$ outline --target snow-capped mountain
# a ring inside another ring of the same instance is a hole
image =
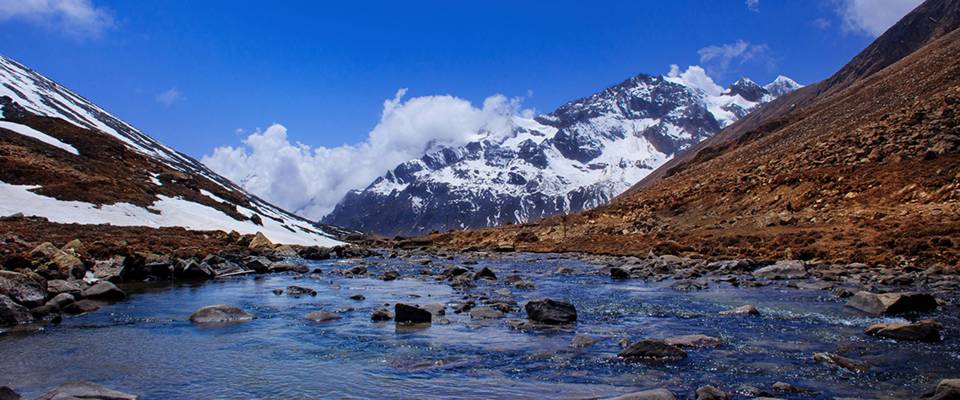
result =
[[[800,86],[784,76],[763,87],[744,77],[726,89],[716,85],[699,67],[692,67],[682,74],[676,69],[666,76],[639,75],[595,94],[566,104],[551,113],[531,118],[513,116],[512,135],[487,137],[460,147],[434,149],[422,157],[403,163],[377,179],[365,189],[349,192],[322,222],[388,235],[426,233],[437,230],[484,227],[507,223],[523,223],[551,215],[587,209],[606,203],[678,153],[710,136],[758,106]]]
[[[249,234],[261,232],[276,243],[330,246],[341,243],[315,224],[280,209],[248,193],[195,160],[164,145],[64,87],[12,60],[0,56],[0,186],[0,217],[15,214],[44,217],[54,223],[109,224],[120,226],[181,227],[194,230],[223,230]]]

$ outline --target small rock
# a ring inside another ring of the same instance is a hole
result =
[[[178,279],[191,280],[206,280],[214,277],[215,273],[209,265],[205,263],[200,263],[192,259],[187,260],[179,260],[174,268],[174,274]]]
[[[675,394],[666,389],[653,389],[655,390],[650,390],[626,394],[611,398],[608,400],[676,400]]]
[[[702,386],[696,390],[696,400],[729,400],[733,397],[718,388],[711,385]]]
[[[125,298],[126,296],[125,292],[118,288],[112,283],[108,281],[101,281],[80,292],[81,296],[85,298],[104,300],[119,300]]]
[[[722,340],[718,338],[701,334],[693,334],[689,335],[685,335],[673,337],[666,339],[665,342],[672,345],[680,347],[716,347],[722,345]]]
[[[813,358],[815,362],[831,365],[859,373],[868,371],[869,367],[866,365],[836,354],[821,352],[819,352],[814,354]]]
[[[384,307],[380,307],[373,311],[370,318],[374,321],[387,321],[393,319],[393,313],[388,310],[388,309]]]
[[[76,300],[74,296],[68,293],[60,293],[46,302],[46,305],[53,305],[59,308],[62,308],[69,304],[74,302]]]
[[[813,390],[805,389],[797,387],[788,383],[782,382],[777,382],[772,385],[772,388],[776,391],[784,393],[797,394],[816,394],[817,392]]]
[[[21,324],[28,323],[33,321],[33,316],[27,308],[15,302],[7,296],[0,294],[0,326]]]
[[[305,317],[305,319],[315,322],[324,322],[341,319],[342,317],[334,313],[329,312],[325,311],[317,311],[309,313]]]
[[[466,302],[456,303],[452,305],[455,314],[466,312],[472,309],[476,304],[474,301],[468,301]]]
[[[610,269],[610,274],[611,278],[616,279],[630,279],[630,273],[626,269],[619,267],[614,267]]]
[[[757,277],[762,277],[770,279],[793,279],[802,278],[807,276],[807,272],[802,262],[794,260],[782,260],[784,261],[779,261],[772,265],[758,269],[753,272],[753,275]]]
[[[538,323],[551,324],[565,324],[577,322],[577,313],[575,307],[571,304],[566,302],[549,299],[542,299],[528,302],[524,307],[529,319]]]
[[[389,271],[385,271],[381,276],[380,279],[384,281],[392,281],[398,279],[400,275],[398,271],[392,270],[387,270]]]
[[[875,315],[894,314],[918,311],[918,312],[935,310],[938,306],[936,299],[932,295],[921,293],[886,293],[880,294],[863,291],[859,291],[847,301],[847,306]]]
[[[531,290],[536,288],[536,286],[532,281],[526,280],[520,280],[513,283],[512,286],[518,289],[527,290]]]
[[[52,389],[37,399],[40,400],[76,400],[80,399],[121,400],[138,400],[138,396],[109,389],[103,386],[91,382],[81,381],[73,381],[64,383]]]
[[[90,300],[78,300],[63,307],[62,310],[65,313],[74,315],[86,313],[93,312],[99,309],[100,307],[98,303],[94,301]]]
[[[581,349],[589,347],[598,342],[598,339],[585,335],[575,335],[571,341],[571,347]]]
[[[493,271],[486,267],[485,267],[475,274],[474,279],[478,279],[497,280],[497,276],[496,275]]]
[[[77,295],[79,295],[82,290],[82,287],[80,281],[52,280],[47,280],[47,292],[50,294],[55,295],[63,293],[67,293]]]
[[[203,307],[199,309],[190,316],[190,321],[197,324],[220,323],[229,323],[250,321],[256,317],[252,314],[247,312],[237,307],[224,304],[216,304]]]
[[[291,296],[300,296],[302,295],[317,296],[318,292],[314,289],[300,286],[288,286],[286,290],[287,294]]]
[[[279,296],[280,294],[281,296],[284,292],[284,289],[280,288],[276,288],[272,290],[272,293]]]
[[[661,340],[646,339],[632,344],[618,354],[619,357],[630,361],[646,359],[676,359],[686,357],[687,353],[679,347],[669,344]]]
[[[759,310],[755,306],[751,305],[745,305],[736,308],[720,312],[720,315],[746,315],[759,316],[760,314]]]
[[[416,324],[419,323],[430,323],[432,320],[432,314],[428,311],[413,305],[410,305],[401,303],[397,303],[394,308],[395,314],[395,322],[400,323]]]
[[[362,294],[355,294],[350,296],[350,299],[354,300],[359,301],[365,300],[365,296]]]
[[[907,341],[941,341],[940,329],[943,328],[939,323],[933,320],[922,320],[910,323],[881,323],[872,325],[865,330],[865,334],[881,337]]]
[[[309,273],[309,266],[299,264],[287,262],[276,262],[270,264],[268,268],[269,272],[279,273],[284,272],[291,272],[304,274],[305,273]]]
[[[504,317],[504,313],[498,310],[491,307],[477,307],[469,311],[471,318],[476,319],[496,319]]]
[[[426,310],[435,316],[440,316],[445,315],[445,305],[438,303],[422,305],[419,307]]]

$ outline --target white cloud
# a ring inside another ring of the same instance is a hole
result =
[[[350,190],[364,188],[376,178],[401,163],[421,156],[430,148],[437,145],[458,146],[477,139],[482,135],[506,135],[512,128],[511,116],[525,111],[519,110],[519,99],[509,99],[500,95],[488,97],[481,107],[475,107],[468,101],[451,96],[426,96],[402,100],[407,90],[401,89],[393,99],[385,101],[380,121],[361,143],[330,148],[309,146],[301,143],[291,143],[287,136],[287,129],[279,124],[274,124],[265,130],[252,133],[237,147],[228,146],[216,148],[211,155],[202,157],[203,163],[257,195],[282,207],[312,219],[317,219],[330,212],[339,200]]]
[[[746,0],[745,3],[747,8],[751,11],[758,12],[760,4],[760,0]]]
[[[667,75],[670,78],[677,78],[678,82],[687,86],[703,90],[707,95],[718,96],[723,93],[724,88],[717,84],[706,72],[701,66],[689,66],[685,71],[681,72],[678,65],[672,64]]]
[[[171,88],[156,95],[155,98],[156,101],[161,104],[168,107],[177,102],[183,99],[181,92],[175,88]]]
[[[821,30],[825,30],[829,29],[832,25],[832,23],[829,19],[825,18],[818,18],[814,20],[813,19],[812,23],[815,27]]]
[[[105,30],[115,25],[112,15],[106,9],[96,6],[89,0],[0,0],[0,22],[11,20],[20,20],[46,27],[57,29],[78,37],[98,37]]]
[[[718,78],[723,78],[731,68],[750,62],[763,62],[768,64],[768,67],[772,69],[774,65],[773,59],[769,56],[769,47],[765,44],[752,44],[743,40],[728,44],[707,46],[697,51],[700,58],[700,64],[706,67],[710,74]]]
[[[876,37],[880,35],[901,18],[920,4],[923,0],[841,0],[837,12],[841,17],[844,31],[861,33]]]

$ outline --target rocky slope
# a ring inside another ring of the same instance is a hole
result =
[[[203,231],[221,230],[249,234],[261,232],[276,243],[330,246],[340,244],[333,236],[314,224],[271,205],[246,192],[193,159],[162,144],[62,86],[10,59],[0,57],[0,205],[0,216],[20,215],[41,217],[53,223],[108,224],[116,226],[177,227]]]
[[[683,72],[674,69],[668,76],[639,75],[593,95],[568,103],[551,113],[533,118],[514,117],[512,134],[502,137],[490,135],[461,147],[435,149],[422,157],[402,164],[378,179],[365,189],[348,193],[323,222],[381,234],[423,234],[431,231],[491,226],[506,223],[524,223],[552,215],[587,209],[604,204],[681,151],[705,139],[762,104],[800,87],[789,78],[780,77],[769,85],[760,86],[748,79],[741,79],[725,90],[710,81],[698,66]]]
[[[696,147],[689,155],[659,169],[655,174],[607,206],[567,217],[554,217],[535,224],[441,235],[425,240],[455,248],[485,247],[542,251],[578,251],[627,254],[697,254],[714,258],[798,258],[816,261],[868,262],[903,267],[906,274],[919,269],[939,269],[956,275],[960,255],[956,239],[960,236],[960,58],[960,1],[929,0],[903,19],[831,78],[778,99]],[[897,49],[898,59],[882,49]]]

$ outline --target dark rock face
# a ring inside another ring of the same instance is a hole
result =
[[[767,90],[748,80],[741,80],[725,93],[714,97],[670,77],[639,75],[590,96],[567,103],[553,112],[532,119],[515,117],[510,133],[491,135],[456,148],[436,147],[420,158],[404,162],[371,183],[366,189],[348,192],[323,222],[389,236],[426,234],[433,231],[491,226],[506,223],[522,223],[561,213],[574,212],[604,204],[674,155],[709,137],[759,104],[775,98]],[[722,111],[710,108],[708,98],[721,101]]]
[[[428,323],[432,322],[432,316],[431,312],[416,306],[400,303],[395,304],[395,321],[398,323],[409,323],[413,324],[420,323]]]
[[[618,357],[628,360],[659,359],[666,359],[683,358],[687,356],[687,353],[679,347],[669,344],[666,341],[646,339],[632,344],[618,354]]]
[[[19,400],[22,398],[20,395],[10,388],[3,385],[0,389],[0,400]]]
[[[577,318],[577,313],[575,307],[570,303],[549,299],[542,299],[528,302],[524,307],[529,319],[536,322],[546,324],[567,324],[576,322]]]
[[[46,291],[43,284],[39,281],[27,275],[10,271],[0,271],[0,295],[4,295],[16,302],[29,307],[35,307],[43,304],[46,298]]]
[[[109,389],[103,386],[90,382],[79,381],[75,382],[66,382],[47,392],[37,400],[66,400],[81,399],[104,400],[138,400],[138,396]]]
[[[865,312],[876,315],[894,314],[910,312],[919,312],[935,310],[939,306],[935,298],[929,294],[917,293],[884,293],[880,294],[860,291],[848,300],[847,305]]]
[[[0,295],[0,326],[9,325],[14,325],[28,323],[33,321],[33,317],[30,311],[25,307],[15,302],[5,295]]]
[[[254,315],[234,306],[221,304],[202,307],[190,316],[190,321],[196,324],[218,324],[249,321],[255,318]]]

